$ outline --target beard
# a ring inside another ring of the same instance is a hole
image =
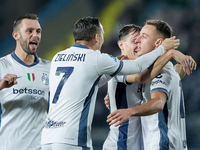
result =
[[[30,55],[35,55],[36,54],[36,50],[38,49],[34,49],[31,51],[29,47],[29,43],[27,46],[27,42],[25,40],[21,39],[20,40],[20,45],[24,51],[25,52]]]

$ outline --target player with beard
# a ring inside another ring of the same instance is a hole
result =
[[[1,98],[0,100],[2,112],[1,116],[0,139],[0,150],[11,150],[15,149],[22,150],[33,150],[40,149],[41,133],[42,128],[44,124],[44,120],[47,114],[47,104],[49,92],[49,79],[48,79],[50,67],[50,61],[44,60],[37,56],[36,52],[40,43],[42,30],[36,14],[26,14],[16,19],[13,26],[13,31],[12,35],[16,42],[16,48],[12,53],[5,56],[0,59],[0,94]]]

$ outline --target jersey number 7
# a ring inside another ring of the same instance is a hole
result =
[[[58,67],[55,74],[56,76],[60,76],[61,73],[64,73],[63,77],[62,77],[55,93],[52,103],[56,103],[57,102],[61,91],[63,87],[63,86],[69,77],[72,73],[74,69],[74,67]]]

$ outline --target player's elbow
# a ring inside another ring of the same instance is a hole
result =
[[[157,111],[159,112],[163,110],[164,108],[164,106],[160,105],[157,107]]]
[[[165,102],[164,101],[160,101],[157,106],[157,109],[158,113],[159,111],[163,111],[165,104]]]
[[[142,76],[143,77],[139,76],[137,79],[138,83],[143,83],[147,82],[146,78]]]

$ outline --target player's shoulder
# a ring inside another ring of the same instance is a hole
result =
[[[10,60],[10,54],[7,55],[0,58],[0,64],[9,63],[10,62],[9,58]]]
[[[39,58],[39,65],[38,63],[39,66],[38,67],[46,68],[50,69],[51,63],[51,61],[41,58]]]
[[[109,54],[105,53],[102,53],[100,52],[96,54],[100,55],[98,56],[105,60],[107,59],[108,60],[115,61],[113,62],[118,62],[119,60],[115,57]]]
[[[173,67],[173,63],[169,61],[169,62],[162,68],[166,70],[174,68]]]
[[[163,68],[162,67],[161,74],[167,73],[168,74],[172,74],[170,73],[174,72],[174,67],[172,62],[168,62]]]
[[[51,63],[51,61],[41,58],[40,59],[41,63],[48,65],[52,64]]]

